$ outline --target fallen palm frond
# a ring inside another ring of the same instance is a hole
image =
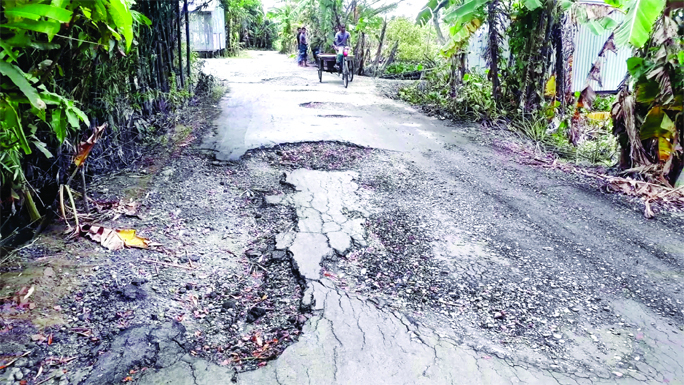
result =
[[[557,169],[567,172],[580,174],[598,179],[604,182],[603,189],[608,192],[614,192],[639,198],[644,202],[644,216],[647,218],[653,218],[655,214],[652,207],[653,204],[658,204],[662,206],[677,209],[684,210],[684,186],[676,188],[671,187],[667,185],[618,176],[614,176],[588,171],[584,168],[567,163],[562,163],[547,154],[546,156],[537,154],[527,153],[523,155],[528,159],[529,164],[539,165],[543,167]],[[638,175],[643,175],[647,170],[639,169],[630,170]],[[658,174],[651,170],[651,174]],[[660,180],[654,178],[653,180],[657,182]]]
[[[655,217],[651,207],[651,203],[659,203],[676,207],[684,208],[684,187],[676,188],[672,188],[657,184],[620,177],[609,177],[606,179],[607,185],[607,189],[627,195],[639,197],[644,200],[645,208],[644,215],[648,218]]]
[[[655,215],[652,208],[652,204],[659,204],[666,207],[674,208],[684,210],[684,186],[676,188],[660,184],[628,178],[597,173],[593,172],[589,172],[579,167],[565,163],[560,163],[556,160],[551,160],[547,157],[538,157],[534,156],[533,160],[544,167],[551,168],[560,169],[567,172],[577,173],[604,181],[604,187],[606,191],[620,193],[629,196],[640,198],[644,203],[644,216],[652,219]]]

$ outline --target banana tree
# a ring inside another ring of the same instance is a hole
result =
[[[624,19],[620,24],[615,22],[608,16],[591,21],[587,25],[598,33],[608,30],[613,32],[608,42],[616,47],[632,47],[636,55],[627,60],[628,74],[625,82],[612,109],[613,127],[621,145],[621,164],[623,168],[632,168],[643,171],[648,170],[654,181],[678,187],[684,185],[682,139],[683,123],[682,111],[684,88],[684,50],[677,24],[673,19],[673,11],[679,18],[684,15],[683,9],[666,9],[666,0],[631,0],[625,1],[605,0],[611,10],[625,14]],[[588,83],[580,96],[580,103],[590,106],[595,94]],[[589,78],[600,81],[600,60],[596,60],[590,71]]]
[[[268,13],[268,17],[277,23],[280,27],[279,35],[281,40],[281,53],[291,52],[293,44],[295,39],[294,26],[297,21],[297,4],[293,2],[289,1],[279,7],[273,9]]]

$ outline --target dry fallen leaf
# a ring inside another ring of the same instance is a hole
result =
[[[107,125],[105,122],[102,126],[96,127],[92,135],[84,142],[80,142],[77,153],[74,159],[74,163],[78,168],[82,165],[88,156],[93,147],[102,134]]]
[[[46,338],[44,335],[40,334],[35,334],[31,336],[31,340],[35,342],[41,342],[45,340]]]
[[[85,235],[110,250],[119,250],[125,247],[147,248],[149,245],[149,240],[137,236],[135,230],[129,229],[119,230],[85,224],[81,226],[81,232],[86,234]]]

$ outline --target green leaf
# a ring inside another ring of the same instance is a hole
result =
[[[46,147],[45,143],[42,142],[36,139],[32,141],[33,145],[42,153],[44,154],[47,159],[54,157]]]
[[[20,90],[28,99],[32,106],[40,110],[45,109],[46,106],[39,96],[35,88],[27,80],[24,73],[19,68],[12,64],[0,60],[0,73],[8,77]]]
[[[585,25],[593,34],[598,36],[602,35],[605,31],[605,29],[600,23],[598,20],[589,20]]]
[[[18,60],[18,56],[16,54],[13,50],[15,47],[7,42],[5,41],[1,41],[0,39],[0,47],[3,48],[3,52],[4,52],[9,56],[12,61],[16,61]]]
[[[613,30],[619,23],[609,16],[602,18],[598,21],[604,29],[607,30]]]
[[[590,30],[594,34],[599,36],[605,33],[606,31],[613,30],[618,24],[613,18],[609,17],[604,17],[599,19],[587,20],[585,24]]]
[[[55,7],[64,8],[68,5],[69,5],[70,0],[52,0],[51,3],[51,5]]]
[[[2,24],[0,24],[0,28],[1,27],[18,30],[27,30],[48,34],[48,41],[51,41],[54,37],[61,29],[61,25],[59,22],[52,20],[37,21],[31,20],[25,20],[17,22]]]
[[[65,110],[68,122],[74,129],[78,129],[80,124],[78,115],[70,108],[68,108]]]
[[[5,99],[0,99],[0,114],[3,118],[0,122],[0,127],[13,133],[17,140],[21,149],[23,150],[25,154],[31,154],[31,149],[23,130],[19,117],[15,108],[12,104]]]
[[[678,61],[680,65],[684,66],[684,51],[679,51],[677,55]]]
[[[532,11],[538,8],[542,7],[542,2],[539,0],[523,0],[523,2],[525,6],[528,10]]]
[[[51,125],[59,143],[63,143],[66,137],[66,126],[63,117],[63,112],[60,108],[52,110],[51,118]]]
[[[64,101],[65,99],[61,96],[57,94],[48,91],[40,92],[40,96],[42,100],[47,104],[45,105],[61,105]]]
[[[60,48],[60,45],[55,43],[48,43],[36,41],[30,36],[25,35],[26,30],[20,30],[15,33],[15,35],[4,42],[16,48],[25,48],[29,47],[41,50],[47,50]]]
[[[38,21],[41,17],[45,17],[56,20],[63,23],[67,23],[71,20],[72,12],[62,8],[45,4],[26,4],[5,11],[5,15],[11,17],[18,17]]]
[[[653,138],[662,138],[669,139],[673,137],[676,131],[676,129],[673,122],[666,113],[660,106],[656,106],[649,111],[643,124],[640,129],[640,136],[641,140],[645,140]]]
[[[653,102],[660,92],[660,85],[656,81],[652,80],[647,80],[637,84],[636,89],[636,98],[637,102],[649,104],[649,103]]]
[[[126,47],[126,52],[129,52],[133,39],[132,16],[122,0],[110,0],[109,5],[109,12],[114,23],[121,31],[125,39]]]
[[[139,12],[134,10],[130,10],[130,12],[132,16],[133,21],[137,24],[143,24],[149,26],[152,24],[151,20],[148,18],[143,14]],[[347,28],[351,30],[351,28],[348,24]]]
[[[628,71],[634,78],[638,79],[646,72],[645,66],[645,62],[643,58],[637,57],[631,57],[626,61],[627,65]]]
[[[650,35],[653,25],[661,14],[665,5],[665,0],[630,0],[627,6],[627,11],[625,19],[615,32],[615,43],[620,47],[630,44],[634,47],[639,48],[643,47]]]
[[[439,0],[429,0],[425,6],[419,13],[416,19],[416,24],[420,25],[424,25],[428,23],[432,18],[434,14],[434,11],[439,4]]]
[[[475,18],[479,11],[481,10],[482,6],[486,4],[489,0],[471,0],[458,7],[450,8],[444,17],[444,21],[451,24],[455,25],[468,23],[470,21]]]
[[[83,121],[86,126],[90,126],[90,124],[89,120],[87,116],[83,111],[78,108],[74,106],[71,106],[70,109],[71,110],[78,116],[81,121]]]
[[[624,4],[623,0],[604,0],[605,3],[610,6],[617,8],[621,8],[625,5]]]
[[[575,2],[572,0],[560,0],[558,4],[559,4],[561,10],[564,12],[568,10],[573,6],[571,5]]]

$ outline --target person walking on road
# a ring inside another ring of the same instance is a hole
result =
[[[299,65],[307,68],[307,57],[308,45],[308,41],[306,33],[306,28],[302,26],[299,36]]]
[[[295,41],[296,42],[295,45],[297,48],[298,50],[299,48],[299,43],[301,32],[302,27],[298,27],[297,30]]]

